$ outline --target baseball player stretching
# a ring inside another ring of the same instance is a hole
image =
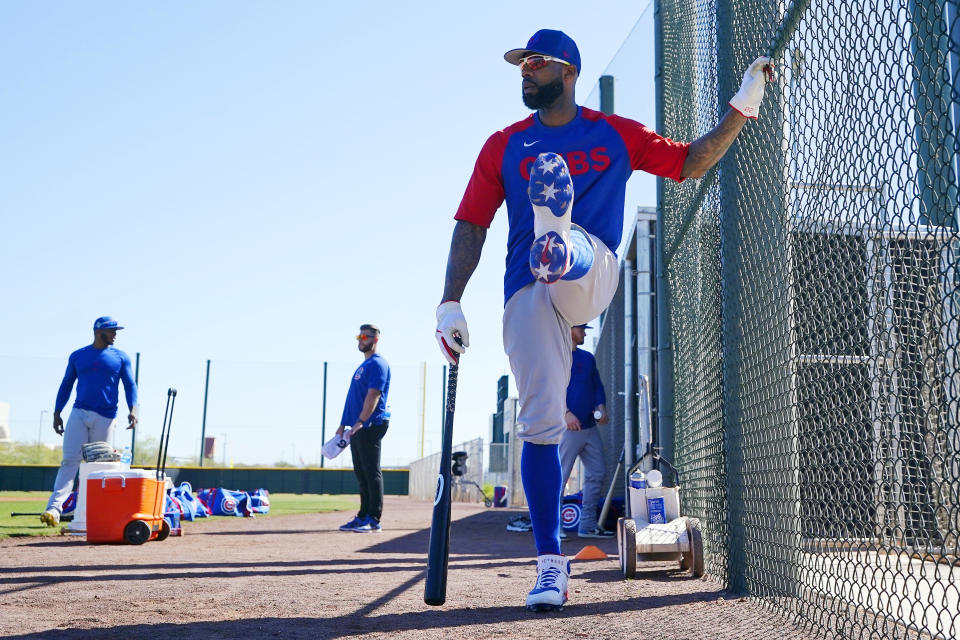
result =
[[[559,516],[562,476],[558,445],[565,430],[565,398],[572,361],[571,327],[596,318],[610,303],[618,285],[618,261],[613,252],[622,238],[626,180],[637,169],[679,181],[703,176],[725,153],[749,118],[756,118],[770,68],[770,59],[759,57],[746,71],[741,88],[730,102],[731,108],[713,130],[690,144],[672,141],[631,120],[577,106],[574,89],[580,70],[580,54],[574,41],[561,31],[542,29],[532,36],[525,47],[506,52],[505,60],[521,68],[523,103],[536,113],[490,136],[481,150],[458,211],[449,254],[442,301],[437,310],[437,339],[445,356],[454,363],[453,351],[461,353],[470,345],[467,325],[459,302],[480,257],[486,233],[497,209],[506,200],[509,225],[502,338],[519,393],[518,437],[522,440],[521,476],[533,526],[538,572],[536,583],[526,598],[526,608],[533,611],[557,610],[566,602],[570,562],[560,553]],[[457,345],[453,335],[459,335],[464,346]]]

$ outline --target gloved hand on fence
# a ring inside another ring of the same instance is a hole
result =
[[[457,354],[462,354],[469,345],[469,336],[466,321],[459,302],[455,301],[447,301],[438,306],[436,312],[437,322],[436,337],[444,356],[452,366],[457,364]],[[460,338],[460,343],[455,339],[455,335]]]
[[[754,119],[758,117],[760,104],[764,96],[765,83],[775,81],[774,65],[768,56],[760,56],[745,71],[740,89],[734,97],[729,101],[729,105],[745,117]]]

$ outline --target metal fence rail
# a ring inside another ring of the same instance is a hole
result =
[[[683,511],[703,521],[708,573],[826,635],[880,638],[960,636],[960,321],[960,234],[957,230],[957,126],[960,121],[958,1],[872,0],[865,3],[750,0],[658,0],[660,131],[673,139],[693,140],[715,125],[738,86],[743,70],[759,53],[772,52],[780,78],[768,88],[758,121],[751,122],[713,174],[703,180],[662,184],[660,206],[674,356],[675,461],[684,471]]]

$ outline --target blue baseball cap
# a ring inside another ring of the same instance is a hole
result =
[[[93,330],[115,329],[119,330],[125,328],[118,325],[117,321],[109,316],[104,316],[97,319],[94,324]]]
[[[581,328],[585,330],[588,329],[592,329],[594,328],[586,324],[580,324],[578,325],[574,325],[574,328]]]
[[[511,64],[519,65],[521,58],[533,53],[537,53],[565,60],[575,67],[579,73],[581,69],[581,61],[579,51],[573,39],[560,30],[541,29],[532,36],[524,48],[512,49],[504,54],[504,59]]]

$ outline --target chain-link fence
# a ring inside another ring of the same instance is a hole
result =
[[[844,637],[960,637],[960,406],[957,196],[958,63],[960,35],[957,1],[897,0],[822,3],[727,0],[657,0],[661,81],[658,130],[671,138],[691,141],[713,128],[739,85],[743,70],[758,54],[771,53],[780,76],[767,90],[758,121],[751,121],[719,166],[700,181],[660,184],[660,200],[674,356],[676,462],[684,470],[684,512],[703,521],[708,571],[737,591],[754,594],[807,626]]]
[[[462,476],[452,476],[451,493],[452,500],[458,502],[483,502],[485,497],[483,491],[485,449],[483,439],[478,438],[454,446],[452,452],[466,452],[465,464],[461,464]],[[409,496],[423,500],[435,500],[441,453],[437,452],[409,463]]]

